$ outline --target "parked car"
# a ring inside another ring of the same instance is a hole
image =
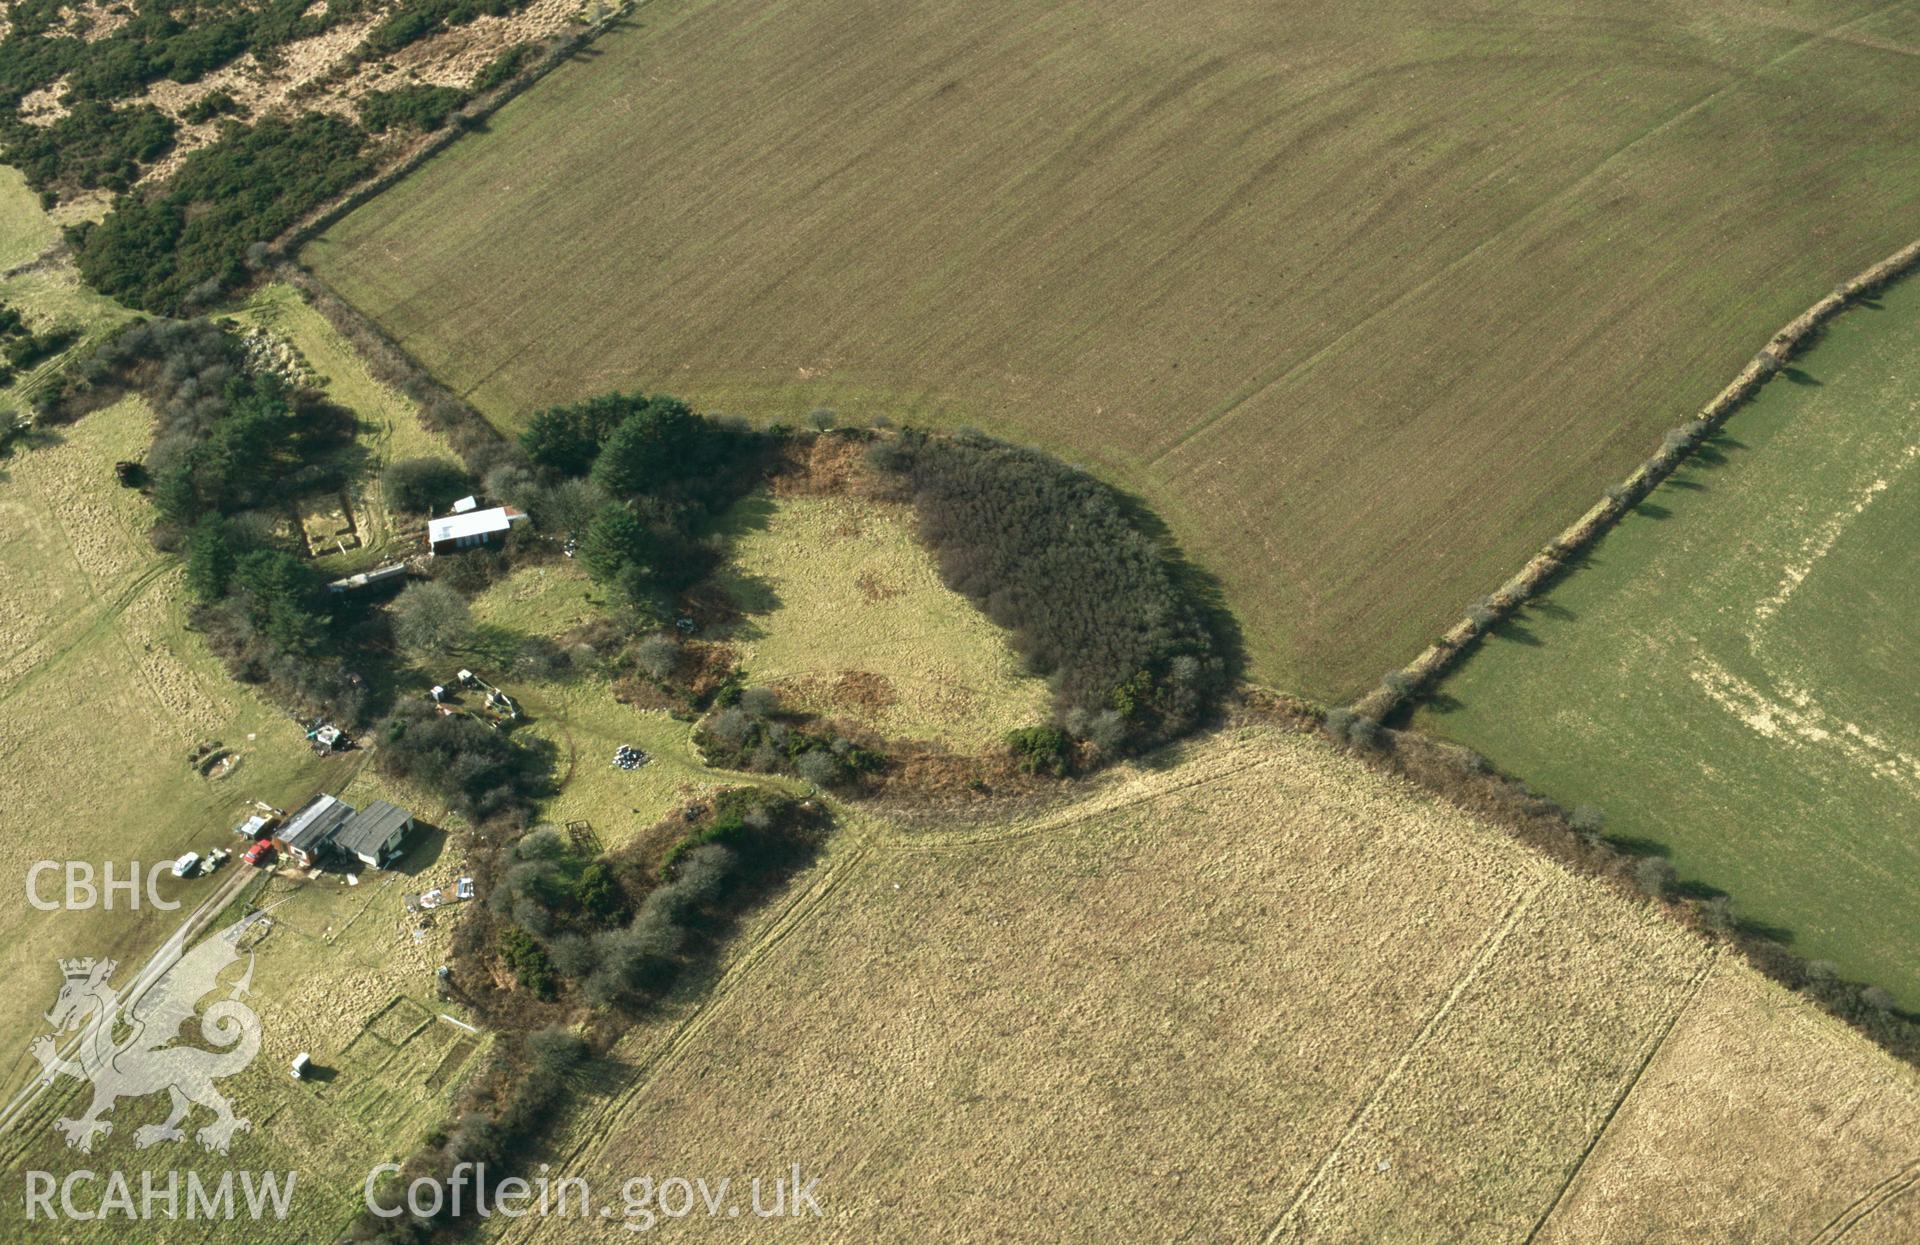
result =
[[[197,872],[200,861],[200,855],[196,852],[188,852],[177,859],[172,866],[172,874],[177,878],[186,878]]]
[[[275,851],[271,840],[263,839],[254,843],[243,855],[244,863],[255,866],[262,866],[270,861]]]

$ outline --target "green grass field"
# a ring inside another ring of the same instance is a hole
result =
[[[1911,238],[1920,205],[1920,94],[1909,90],[1920,27],[1913,3],[1562,4],[1349,6],[1131,0],[1101,6],[653,0],[632,21],[315,242],[309,263],[504,426],[541,406],[622,385],[667,389],[714,408],[773,418],[827,404],[846,414],[970,424],[1060,453],[1144,496],[1225,588],[1245,630],[1256,677],[1326,697],[1349,695],[1412,655],[1715,393],[1773,331],[1837,283]]]
[[[999,747],[1007,731],[1047,720],[1050,702],[1045,681],[1022,674],[1006,635],[970,602],[941,583],[934,561],[915,538],[910,507],[847,496],[770,498],[756,493],[729,515],[730,562],[724,579],[748,615],[730,636],[751,683],[773,685],[797,708],[858,723],[886,737],[930,741],[965,751]]]
[[[1682,877],[1730,892],[1741,917],[1789,931],[1795,949],[1888,988],[1909,1009],[1920,999],[1920,705],[1912,685],[1920,655],[1920,333],[1920,282],[1908,281],[1838,320],[1823,341],[1730,421],[1723,436],[1650,497],[1575,570],[1464,663],[1417,723],[1472,746],[1566,805],[1591,804],[1607,813],[1610,833],[1666,846]]]
[[[0,390],[0,414],[25,409],[32,398],[64,363],[133,313],[85,286],[59,245],[61,224],[73,222],[55,219],[40,208],[37,195],[28,188],[21,173],[10,167],[0,165],[0,301],[22,311],[37,332],[60,324],[81,327],[84,337],[67,350],[44,361]]]

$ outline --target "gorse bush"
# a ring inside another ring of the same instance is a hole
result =
[[[382,490],[388,503],[398,510],[418,514],[445,510],[451,503],[472,491],[472,481],[463,467],[444,458],[419,457],[399,460],[388,466],[381,477]]]
[[[438,129],[454,111],[467,101],[467,93],[455,87],[416,85],[385,91],[373,91],[359,101],[356,109],[367,131],[378,134],[400,126],[424,132]]]
[[[1021,769],[1030,774],[1048,774],[1062,777],[1067,771],[1069,760],[1069,742],[1064,732],[1053,726],[1035,726],[1011,730],[1006,736],[1006,742],[1017,758]]]
[[[189,84],[251,51],[265,58],[289,41],[316,35],[355,17],[364,6],[357,0],[331,0],[318,8],[306,0],[146,0],[131,6],[114,6],[126,19],[110,32],[96,38],[78,6],[64,0],[15,0],[7,6],[7,30],[0,38],[0,142],[7,162],[20,167],[36,190],[61,191],[97,186],[124,190],[173,143],[174,123],[148,104],[112,105],[139,96],[160,79]],[[21,107],[26,95],[58,85],[70,111],[52,125],[36,126],[23,119]],[[187,121],[197,124],[238,110],[231,94],[215,90],[184,110]]]
[[[103,222],[74,231],[79,271],[93,287],[134,307],[171,315],[244,279],[248,247],[275,238],[307,213],[366,177],[373,167],[363,153],[367,138],[362,128],[331,114],[308,113],[291,122],[270,116],[252,127],[230,126],[217,142],[188,156],[163,193],[155,197],[123,196]]]
[[[173,147],[177,128],[173,120],[150,104],[117,108],[97,101],[83,101],[53,124],[45,127],[25,127],[8,142],[4,156],[36,186],[60,185],[76,189],[106,188],[120,192],[132,186],[143,166],[163,156]]]
[[[508,48],[477,72],[471,84],[471,90],[476,94],[483,94],[504,85],[531,61],[537,47],[531,43],[519,43]]]
[[[375,54],[388,55],[451,26],[468,24],[480,16],[504,16],[523,9],[530,0],[403,0],[400,4],[368,34],[364,47]]]
[[[870,463],[903,479],[918,512],[920,532],[936,556],[943,579],[1012,633],[1012,644],[1033,670],[1051,678],[1057,721],[1083,734],[1105,714],[1110,743],[1122,749],[1147,746],[1186,732],[1214,704],[1225,685],[1227,666],[1222,646],[1200,604],[1184,589],[1159,543],[1136,525],[1117,493],[1095,479],[1042,454],[975,435],[933,436],[909,431],[868,456]]]

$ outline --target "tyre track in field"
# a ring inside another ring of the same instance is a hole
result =
[[[1542,870],[1528,889],[1510,905],[1502,920],[1490,930],[1417,1034],[1403,1048],[1398,1058],[1350,1114],[1345,1130],[1295,1192],[1286,1209],[1275,1220],[1263,1239],[1269,1245],[1285,1239],[1288,1227],[1366,1121],[1376,1104],[1397,1084],[1414,1058],[1442,1028],[1459,1000],[1499,954],[1505,942],[1547,886],[1552,876]]]
[[[1033,822],[948,836],[929,831],[875,845],[881,850],[906,854],[927,854],[968,847],[1001,844],[1054,833],[1109,814],[1121,806],[1146,807],[1182,793],[1258,769],[1272,768],[1283,760],[1282,756],[1265,755],[1230,765],[1223,760],[1190,777],[1163,783],[1138,792],[1126,778],[1117,779],[1105,790],[1073,802],[1070,808]]]
[[[99,636],[102,631],[116,624],[123,613],[146,593],[154,581],[173,567],[175,561],[171,558],[157,562],[128,581],[112,599],[104,601],[89,588],[89,596],[99,609],[72,638],[24,670],[7,689],[0,691],[0,705],[6,704],[45,674],[58,667],[67,657]],[[15,656],[33,646],[29,645],[15,651]]]
[[[1870,1188],[1827,1222],[1819,1232],[1808,1240],[1807,1245],[1834,1245],[1845,1237],[1862,1222],[1920,1185],[1920,1159],[1916,1159]]]
[[[1523,1245],[1532,1245],[1557,1211],[1621,1110],[1677,1027],[1680,1020],[1703,992],[1719,962],[1719,952],[1715,948],[1696,972],[1681,1001],[1649,1045],[1644,1056],[1622,1087],[1601,1123],[1592,1136],[1554,1195],[1523,1241]]]
[[[759,938],[726,968],[684,1019],[644,1057],[629,1066],[632,1081],[588,1115],[575,1117],[576,1137],[553,1163],[560,1170],[580,1171],[585,1160],[609,1141],[613,1123],[627,1115],[633,1103],[653,1086],[704,1033],[729,998],[751,982],[761,965],[790,937],[808,924],[826,903],[871,866],[888,857],[985,846],[1056,832],[1112,812],[1119,804],[1148,805],[1191,789],[1279,763],[1278,756],[1258,756],[1235,764],[1219,764],[1194,777],[1177,780],[1167,776],[1144,792],[1132,792],[1123,780],[1101,796],[1033,824],[1002,832],[979,833],[962,837],[900,838],[881,830],[868,831],[803,892],[792,898]]]

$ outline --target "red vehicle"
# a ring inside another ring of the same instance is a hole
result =
[[[263,839],[254,843],[243,855],[243,860],[250,865],[259,866],[267,862],[273,854],[273,845],[270,839]]]

